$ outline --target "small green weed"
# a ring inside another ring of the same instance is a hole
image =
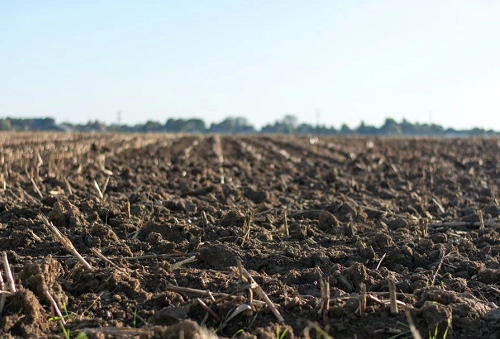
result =
[[[64,312],[65,313],[61,316],[63,317],[57,316],[47,318],[49,322],[59,322],[60,324],[61,330],[65,339],[71,339],[71,331],[68,329],[66,327],[62,320],[64,319],[65,320],[77,315],[75,313],[71,312],[68,311],[66,303],[62,299],[61,301],[62,308]],[[75,338],[76,339],[88,339],[88,336],[83,332],[79,332]]]
[[[137,306],[134,310],[133,317],[133,327],[136,328],[137,326]]]
[[[406,330],[400,333],[398,333],[394,335],[387,338],[386,339],[406,338],[410,338],[412,337],[411,330],[410,330],[408,325],[403,323],[399,321],[397,321],[396,324],[404,328],[408,330]]]
[[[304,335],[306,339],[310,339],[309,333],[311,328],[313,328],[316,332],[316,339],[333,339],[326,330],[322,329],[317,323],[308,321],[308,325],[304,331]]]
[[[277,324],[276,331],[275,339],[284,339],[284,338],[288,331],[288,328],[285,328],[280,334],[280,326],[278,325]]]
[[[65,320],[71,317],[76,315],[76,314],[72,312],[68,312],[66,302],[65,304],[64,300],[61,300],[62,307],[64,312],[64,314],[62,317]],[[60,321],[61,319],[62,318],[58,316],[53,316],[55,317],[50,317],[49,316],[48,321],[52,322],[55,321]]]
[[[71,339],[70,332],[70,330],[66,329],[65,325],[61,322],[60,321],[60,325],[65,339]]]
[[[234,338],[243,333],[244,333],[244,330],[242,329],[240,329],[234,333],[232,337],[233,338]]]

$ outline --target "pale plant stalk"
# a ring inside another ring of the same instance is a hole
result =
[[[63,179],[65,180],[66,187],[70,196],[73,195],[73,191],[71,186],[68,180],[66,179],[68,178]]]
[[[113,267],[124,273],[128,273],[126,269],[119,266],[106,257],[96,248],[90,248],[91,252],[95,254],[98,257],[105,262],[109,264]]]
[[[3,292],[0,298],[0,315],[1,315],[5,304],[6,296]],[[0,269],[0,290],[3,291],[5,290],[5,285],[2,274],[2,272]]]
[[[170,271],[173,271],[180,268],[181,267],[186,264],[194,262],[197,260],[196,257],[197,256],[194,256],[190,257],[178,262],[171,265],[170,266]]]
[[[15,293],[16,291],[15,284],[12,272],[10,268],[9,262],[8,260],[7,253],[5,252],[2,253],[3,259],[3,264],[6,275],[6,277],[8,284],[10,292]]]
[[[361,293],[359,299],[359,308],[360,316],[364,316],[366,313],[367,300],[366,285],[363,283],[361,283]]]
[[[478,211],[479,223],[480,223],[479,226],[480,229],[484,229],[485,226],[483,214],[481,210]]]
[[[30,179],[33,186],[37,194],[39,195],[40,199],[43,199],[43,196],[39,188],[38,187],[38,186],[33,178],[33,177],[30,176]]]
[[[409,310],[405,311],[411,332],[414,339],[422,339],[422,338],[419,332],[415,326]]]
[[[66,322],[56,302],[50,293],[46,290],[45,289],[44,293],[49,300],[52,306],[57,317],[59,317],[60,322],[64,325],[66,324]]]
[[[260,286],[253,278],[246,269],[245,269],[240,261],[238,261],[238,269],[240,276],[245,279],[241,280],[246,280],[250,283],[250,287],[253,291],[255,293],[261,297],[267,305],[278,320],[283,323],[284,319],[273,303],[264,291]]]
[[[109,174],[106,178],[106,180],[102,190],[102,194],[104,195],[108,186],[110,178],[110,176]]]
[[[98,195],[101,200],[105,199],[104,198],[103,194],[99,186],[99,185],[95,179],[94,182],[94,186],[97,191]]]
[[[398,305],[396,295],[395,283],[393,279],[388,279],[389,292],[390,298],[390,309],[392,314],[397,314],[398,312]]]
[[[379,270],[380,267],[383,261],[386,256],[387,253],[384,253],[384,254],[381,258],[377,265],[375,270]]]
[[[130,202],[128,199],[125,206],[125,210],[127,214],[128,219],[132,218],[131,217],[131,209]]]
[[[326,278],[320,277],[320,281],[321,299],[322,299],[319,314],[322,316],[324,324],[328,323],[328,315],[330,307],[330,283],[328,278]]]
[[[79,262],[87,269],[91,271],[95,270],[93,268],[79,253],[68,238],[64,235],[43,215],[39,215],[39,217],[42,221],[49,229],[53,234],[57,240],[61,243],[66,250],[76,257]]]

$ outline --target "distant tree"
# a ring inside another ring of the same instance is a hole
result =
[[[255,131],[254,127],[250,124],[246,118],[242,117],[226,117],[222,122],[218,123],[213,123],[210,128],[209,131],[213,133],[227,133],[225,134],[234,133],[250,133]]]
[[[38,119],[34,119],[31,121],[31,125],[28,129],[33,130],[44,131],[52,130],[56,127],[55,119],[51,118],[36,118]]]
[[[296,127],[296,132],[299,134],[317,134],[317,128],[312,126],[312,125],[306,123],[302,123]]]
[[[234,127],[234,122],[233,118],[228,117],[219,123],[212,123],[210,128],[209,131],[213,133],[230,133],[233,131]]]
[[[340,130],[340,134],[345,135],[353,134],[352,133],[352,131],[347,124],[343,123]]]
[[[157,132],[161,130],[162,126],[163,125],[159,122],[150,120],[146,122],[141,128],[143,132]]]
[[[12,130],[12,125],[10,119],[6,118],[7,119],[0,119],[0,130],[4,131],[11,130]]]
[[[416,127],[405,119],[404,118],[400,125],[402,134],[405,135],[415,135],[416,133]]]
[[[382,134],[389,135],[401,135],[402,133],[402,129],[399,125],[395,120],[391,118],[387,118],[384,124],[381,128],[381,130]]]
[[[297,124],[298,120],[296,116],[288,114],[283,117],[281,121],[276,121],[273,125],[269,124],[264,126],[261,130],[261,132],[266,133],[292,134],[294,134],[296,131]]]
[[[193,118],[195,119],[190,119],[185,121],[183,126],[181,129],[182,132],[189,133],[202,133],[206,131],[206,129],[205,122],[201,119]]]
[[[430,135],[440,135],[444,133],[444,128],[442,126],[434,124],[430,125]]]
[[[183,127],[185,123],[183,119],[175,119],[169,118],[171,119],[168,119],[164,127],[167,132],[171,132],[173,133],[177,132],[181,132]]]
[[[356,134],[367,135],[376,135],[380,133],[379,129],[375,128],[377,127],[366,125],[362,120],[360,124],[356,130]]]
[[[470,130],[470,135],[473,136],[478,137],[482,137],[486,136],[486,131],[484,129],[478,128],[474,128]]]

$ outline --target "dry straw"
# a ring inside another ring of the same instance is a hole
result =
[[[43,215],[39,215],[39,218],[52,233],[57,240],[61,243],[66,250],[76,257],[79,262],[87,269],[90,271],[94,270],[92,266],[81,256],[72,243],[68,238],[64,235]]]
[[[243,267],[242,263],[238,260],[238,272],[242,280],[248,281],[250,285],[250,289],[260,297],[267,305],[271,311],[280,322],[284,322],[284,319],[273,303],[257,282],[253,278],[247,270]]]

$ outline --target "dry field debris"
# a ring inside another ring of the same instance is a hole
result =
[[[328,338],[500,338],[500,236],[499,231],[500,141],[496,139],[356,138],[326,137],[153,135],[0,133],[0,338],[199,338],[218,337],[255,339]]]

